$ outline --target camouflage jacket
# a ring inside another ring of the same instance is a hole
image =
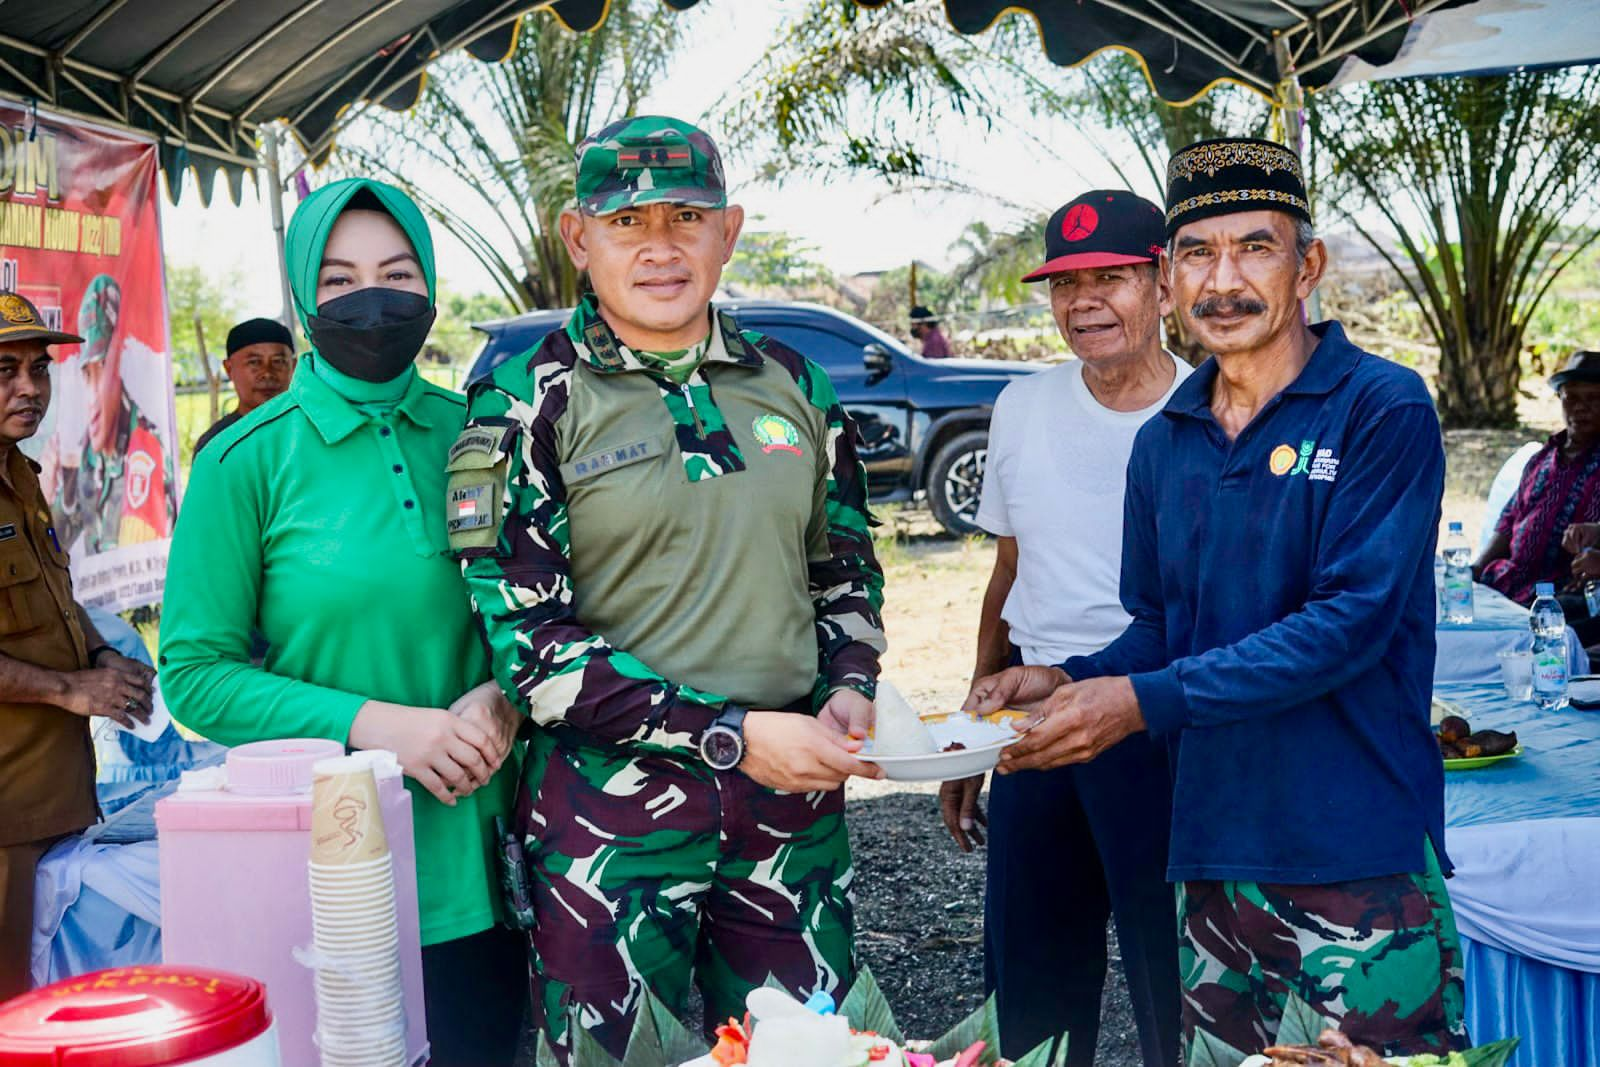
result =
[[[872,547],[865,473],[856,454],[854,430],[822,369],[769,337],[739,331],[731,316],[717,312],[705,361],[681,384],[675,384],[615,338],[590,296],[561,330],[469,391],[468,423],[450,455],[447,521],[502,688],[542,725],[568,727],[588,740],[689,755],[724,701],[773,708],[807,698],[813,710],[839,687],[873,695],[884,640],[880,616],[883,578]]]

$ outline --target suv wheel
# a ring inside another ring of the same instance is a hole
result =
[[[929,470],[926,487],[929,504],[935,518],[951,535],[964,536],[981,531],[976,522],[986,461],[988,435],[986,430],[974,430],[961,433],[943,445],[936,454]]]

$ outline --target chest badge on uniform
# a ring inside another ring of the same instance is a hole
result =
[[[1297,450],[1288,444],[1281,444],[1272,451],[1269,458],[1269,470],[1276,476],[1282,476],[1288,474],[1298,458]]]
[[[753,422],[752,431],[764,454],[769,454],[775,451],[789,452],[800,457],[804,454],[800,446],[800,439],[797,429],[791,421],[780,415],[769,413],[758,416]]]
[[[149,497],[153,476],[156,466],[155,460],[145,452],[137,451],[128,457],[127,465],[128,477],[126,488],[126,503],[130,509],[136,510],[144,506]]]

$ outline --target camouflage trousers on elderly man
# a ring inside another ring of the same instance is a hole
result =
[[[681,1018],[692,984],[701,991],[708,1028],[731,1017],[743,1018],[745,995],[773,978],[802,1000],[821,990],[840,998],[853,977],[853,870],[844,818],[843,793],[779,794],[736,772],[719,772],[672,756],[643,756],[623,750],[564,744],[537,736],[529,755],[528,783],[517,814],[526,835],[534,905],[534,1016],[564,1062],[571,1049],[570,1027],[575,1020],[615,1056],[622,1056],[645,986]]]
[[[1205,1031],[1242,1051],[1255,1052],[1271,1044],[1291,992],[1352,1039],[1388,1055],[1439,1053],[1466,1048],[1462,953],[1445,884],[1432,848],[1427,849],[1427,868],[1422,874],[1403,874],[1320,885],[1280,885],[1231,881],[1192,881],[1178,884],[1179,964],[1183,987],[1182,1025],[1186,1060],[1197,1031]]]

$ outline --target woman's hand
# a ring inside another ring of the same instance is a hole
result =
[[[395,753],[404,772],[419,783],[446,806],[454,806],[458,798],[467,796],[489,781],[499,758],[495,742],[479,726],[446,710],[368,701],[359,711],[350,729],[349,744],[356,749],[385,749]]]
[[[447,711],[478,728],[490,739],[498,756],[491,763],[491,773],[497,772],[511,752],[523,719],[504,694],[497,682],[490,680],[470,690],[455,701]]]

